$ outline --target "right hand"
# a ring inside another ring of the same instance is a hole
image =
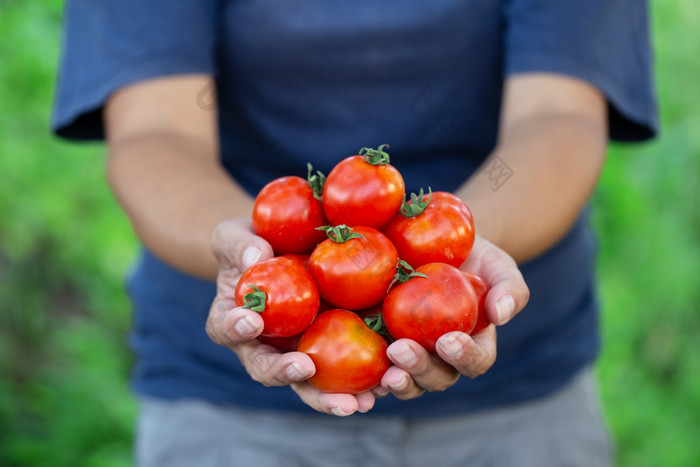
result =
[[[382,380],[382,386],[393,393],[398,399],[410,399],[418,397],[426,391],[443,391],[455,383],[460,375],[472,378],[482,375],[495,363],[497,350],[496,329],[494,325],[490,325],[479,333],[471,335],[455,331],[447,333],[438,340],[436,348],[437,355],[432,355],[416,342],[408,339],[400,339],[390,345],[387,354],[395,365],[386,372]],[[472,252],[462,267],[479,275],[489,284],[490,288],[486,296],[485,309],[490,321],[499,326],[505,324],[524,308],[529,299],[529,289],[515,261],[505,251],[483,238],[477,235]]]
[[[205,329],[213,341],[232,350],[238,357],[252,379],[266,386],[281,386],[290,385],[305,404],[320,412],[340,416],[349,415],[357,411],[367,412],[374,406],[375,396],[371,391],[355,395],[322,393],[305,380],[315,374],[315,367],[309,356],[301,352],[283,353],[274,347],[260,343],[256,338],[263,330],[263,320],[259,313],[235,306],[235,288],[243,272],[257,262],[274,257],[271,246],[262,238],[254,234],[250,220],[244,219],[232,219],[220,223],[212,234],[211,248],[219,264],[219,271],[217,279],[217,294],[211,306]],[[379,394],[384,395],[385,391],[378,387]]]

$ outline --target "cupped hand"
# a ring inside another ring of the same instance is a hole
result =
[[[257,262],[274,257],[272,249],[264,239],[254,234],[250,220],[242,219],[231,219],[219,224],[212,235],[211,248],[220,265],[217,280],[217,294],[211,306],[205,329],[213,341],[232,350],[238,357],[252,379],[266,386],[283,386],[290,385],[302,401],[317,411],[339,416],[346,416],[358,411],[367,413],[373,406],[376,398],[371,391],[355,395],[322,393],[306,381],[316,370],[309,356],[300,352],[283,353],[274,347],[260,342],[256,339],[263,330],[263,320],[259,313],[235,306],[235,288],[243,272]]]
[[[385,374],[381,381],[382,392],[375,391],[376,396],[383,395],[384,391],[393,393],[398,399],[411,399],[419,396],[426,391],[442,391],[454,384],[461,374],[472,379],[483,374],[491,368],[496,358],[496,327],[492,324],[480,332],[471,336],[461,332],[451,332],[441,336],[436,345],[437,355],[431,354],[414,341],[407,339],[401,339],[391,344],[387,352],[389,357],[394,364]],[[480,276],[491,286],[485,301],[485,311],[489,320],[498,325],[503,325],[524,308],[529,298],[529,290],[515,261],[504,251],[478,235],[471,253],[462,268]]]

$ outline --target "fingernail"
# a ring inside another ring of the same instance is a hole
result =
[[[286,367],[286,374],[290,379],[295,380],[300,380],[304,379],[310,375],[310,372],[306,371],[298,362],[294,362]]]
[[[398,391],[405,391],[408,387],[409,383],[406,377],[403,377],[401,381],[395,384],[389,384],[389,385],[393,390]]]
[[[413,366],[417,363],[417,357],[414,351],[406,344],[404,344],[397,349],[392,351],[391,354],[395,361],[402,366],[409,368]]]
[[[259,248],[254,246],[250,246],[244,251],[243,258],[243,265],[245,269],[249,268],[251,266],[256,263],[262,254],[262,250]]]
[[[445,354],[453,358],[459,358],[463,353],[463,347],[460,341],[455,337],[455,336],[451,335],[446,337],[439,340],[438,344]]]
[[[337,416],[346,416],[351,415],[351,413],[347,413],[343,411],[340,407],[335,407],[331,409],[331,411],[332,413]]]
[[[388,395],[389,393],[390,392],[380,386],[373,390],[373,394],[374,393],[376,397],[384,397]]]
[[[246,315],[241,318],[236,322],[235,327],[236,332],[241,336],[245,336],[250,335],[258,331],[259,327],[258,323],[250,316]]]
[[[499,324],[502,324],[506,321],[511,318],[514,312],[515,307],[515,303],[513,297],[509,295],[505,295],[498,300],[496,304],[496,308],[498,317]]]

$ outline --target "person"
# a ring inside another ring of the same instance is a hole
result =
[[[646,3],[633,0],[384,1],[263,1],[67,0],[65,32],[52,127],[62,138],[107,140],[107,180],[144,246],[127,286],[135,311],[130,343],[136,358],[132,379],[141,410],[135,439],[138,465],[508,465],[608,465],[613,451],[600,414],[591,368],[599,350],[598,307],[595,290],[595,242],[589,223],[588,200],[603,166],[608,140],[645,140],[658,131]],[[423,188],[453,192],[467,202],[473,213],[478,234],[473,252],[463,267],[483,276],[491,287],[485,307],[493,324],[479,334],[448,333],[439,340],[435,359],[413,341],[401,339],[387,350],[393,364],[376,389],[357,395],[319,393],[306,380],[315,370],[307,355],[297,352],[280,354],[256,341],[262,325],[259,314],[233,306],[233,288],[244,269],[273,255],[270,245],[252,232],[250,220],[255,193],[279,175],[304,175],[307,160],[326,174],[342,157],[389,142],[392,162],[404,175],[408,193]]]

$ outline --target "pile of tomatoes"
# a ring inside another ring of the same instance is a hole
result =
[[[482,308],[488,285],[476,275],[459,269],[470,253],[474,242],[474,228],[472,215],[465,203],[448,192],[413,193],[406,201],[404,180],[398,170],[392,166],[384,145],[376,149],[365,148],[338,163],[326,177],[309,165],[307,180],[294,176],[282,177],[271,182],[262,189],[256,198],[252,219],[254,232],[270,243],[277,257],[257,263],[244,272],[236,288],[236,304],[262,313],[264,328],[259,339],[284,351],[300,351],[310,355],[317,371],[308,381],[323,392],[359,393],[377,386],[390,363],[386,353],[389,340],[403,338],[413,339],[429,351],[434,353],[437,339],[448,331],[477,332],[489,325]]]

